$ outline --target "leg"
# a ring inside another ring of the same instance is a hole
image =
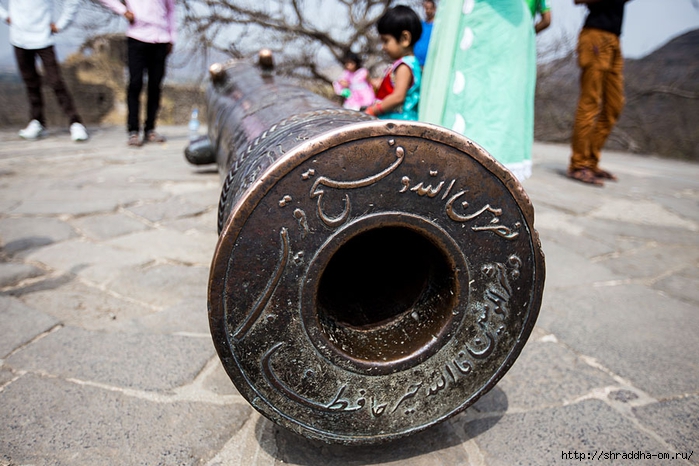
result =
[[[594,136],[592,140],[592,151],[596,159],[599,161],[601,150],[613,128],[618,120],[624,105],[623,74],[623,59],[617,37],[615,47],[615,51],[611,66],[609,71],[605,73],[603,84],[602,106]]]
[[[138,132],[140,128],[139,120],[140,108],[140,104],[139,99],[143,84],[143,75],[146,64],[146,57],[144,53],[144,43],[128,37],[128,54],[129,82],[127,94],[128,115],[127,120],[127,128],[129,132]]]
[[[37,53],[41,59],[44,66],[45,77],[48,83],[52,88],[61,107],[71,123],[81,123],[81,120],[75,108],[73,100],[63,80],[60,68],[55,55],[54,47],[52,46],[38,50]]]
[[[35,62],[36,56],[35,51],[14,47],[15,54],[19,70],[25,85],[30,108],[30,119],[39,121],[45,127],[45,120],[43,110],[43,103],[41,91],[41,77],[37,71]]]
[[[166,59],[168,52],[168,44],[153,44],[151,50],[150,59],[147,66],[148,74],[148,90],[147,113],[147,118],[145,124],[145,131],[146,133],[155,129],[156,116],[160,106],[162,83],[165,74],[166,64]]]
[[[595,30],[583,29],[580,35],[578,43],[578,61],[581,69],[580,94],[576,113],[572,139],[572,154],[569,167],[569,171],[584,169],[594,169],[598,162],[592,149],[592,144],[600,111],[603,94],[603,85],[605,73],[603,46],[600,31]]]

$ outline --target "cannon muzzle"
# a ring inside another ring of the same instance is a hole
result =
[[[474,142],[445,128],[416,122],[384,121],[342,107],[273,75],[270,63],[263,68],[242,62],[231,62],[214,67],[207,96],[209,139],[224,180],[219,207],[219,238],[211,269],[208,298],[211,333],[222,364],[241,394],[266,417],[306,437],[344,444],[378,443],[415,433],[464,410],[494,386],[515,361],[535,325],[543,292],[545,267],[531,203],[517,179]]]

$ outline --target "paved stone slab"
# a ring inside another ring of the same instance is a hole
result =
[[[616,381],[603,372],[588,365],[573,352],[556,341],[552,334],[530,340],[513,366],[498,384],[499,391],[494,390],[483,396],[473,408],[478,411],[489,412],[503,412],[508,409],[518,411],[538,409],[554,406],[561,406],[589,394],[592,390],[617,384]],[[503,394],[506,398],[506,403],[503,407]]]
[[[535,222],[536,228],[540,235],[545,237],[550,241],[567,247],[571,247],[573,251],[586,258],[588,258],[611,253],[615,251],[614,244],[607,244],[601,241],[584,236],[584,228],[578,224],[576,217],[553,209],[546,208],[542,209],[537,209]]]
[[[218,209],[212,206],[211,206],[209,210],[197,216],[164,221],[160,224],[166,228],[184,232],[191,230],[196,230],[205,234],[212,234],[218,236],[217,227]]]
[[[199,203],[193,203],[181,198],[175,197],[155,203],[151,203],[132,206],[127,208],[133,214],[144,218],[151,222],[156,223],[166,220],[195,216],[202,213],[211,207],[211,202],[208,198],[206,205]]]
[[[66,240],[78,236],[73,228],[67,223],[56,218],[47,217],[25,218],[0,218],[0,238],[2,242],[2,250],[8,254],[14,254],[20,251],[31,249]]]
[[[176,304],[186,298],[199,298],[206,299],[209,273],[209,267],[199,266],[195,267],[167,264],[157,264],[149,267],[123,271],[109,284],[109,288],[119,294],[163,309]]]
[[[128,251],[100,243],[95,243],[82,239],[76,239],[51,245],[33,252],[27,256],[27,260],[40,262],[56,270],[78,275],[96,283],[105,283],[113,279],[119,270],[130,267],[145,265],[154,259],[144,251]]]
[[[11,381],[16,377],[14,373],[13,373],[9,370],[0,367],[0,390],[7,384]]]
[[[5,363],[12,368],[45,373],[118,387],[145,390],[170,390],[188,383],[193,380],[215,353],[211,339],[153,334],[146,337],[138,334],[92,332],[73,327],[65,327],[48,335],[9,357]]]
[[[215,233],[204,234],[197,231],[191,231],[184,233],[177,231],[162,229],[153,229],[116,238],[105,243],[119,249],[133,251],[146,251],[152,258],[169,260],[189,264],[209,266],[211,262],[217,239]]]
[[[635,408],[634,413],[643,424],[657,433],[669,444],[675,449],[673,453],[684,453],[683,460],[688,458],[690,452],[694,452],[689,460],[693,464],[699,464],[699,450],[697,446],[699,442],[699,395],[685,397],[663,401],[653,404]]]
[[[676,299],[685,301],[692,305],[699,307],[699,289],[696,285],[699,281],[699,268],[690,266],[675,273],[655,282],[652,288],[659,290]]]
[[[550,256],[556,257],[555,261],[546,260],[546,274],[545,293],[552,289],[579,286],[590,286],[595,283],[621,279],[625,276],[614,273],[602,265],[593,263],[588,260],[584,257],[574,252],[569,248],[542,237],[542,247],[547,258]]]
[[[244,404],[214,404],[183,400],[167,403],[125,395],[124,393],[71,383],[62,380],[28,375],[12,383],[0,393],[2,424],[0,428],[0,464],[3,460],[11,464],[111,466],[116,465],[198,465],[212,457],[223,445],[228,437],[239,430],[252,409]]]
[[[597,238],[601,240],[606,239],[632,238],[646,242],[653,241],[666,244],[684,245],[688,247],[695,248],[697,239],[697,233],[685,228],[668,227],[655,225],[645,225],[638,223],[634,223],[620,222],[602,219],[598,219],[587,217],[580,217],[577,222],[584,228],[584,234],[592,238]]]
[[[664,227],[686,229],[692,231],[699,231],[699,224],[691,220],[686,219],[676,214],[653,202],[640,199],[629,199],[607,198],[600,206],[589,213],[589,217],[643,225],[655,225]]]
[[[632,422],[600,400],[590,400],[558,408],[505,415],[501,418],[494,417],[472,420],[467,417],[461,419],[464,430],[480,447],[486,465],[493,466],[523,464],[535,466],[582,464],[614,464],[634,465],[646,463],[636,460],[618,460],[614,462],[600,458],[600,454],[607,452],[651,451],[655,453],[668,452],[665,446],[646,433],[636,428]],[[584,459],[574,458],[574,453],[584,455]],[[648,464],[660,464],[651,460]]]
[[[217,359],[216,367],[203,382],[203,388],[218,395],[240,395],[235,386],[225,371],[225,370],[219,360]]]
[[[23,302],[36,309],[44,309],[46,313],[51,315],[66,325],[77,326],[90,330],[116,331],[121,323],[142,316],[146,316],[155,312],[154,309],[130,300],[111,295],[103,290],[73,280],[55,289],[46,289],[33,292],[25,292],[19,297]]]
[[[37,277],[45,273],[45,271],[39,268],[29,264],[6,262],[0,262],[0,287],[6,287],[15,285],[24,279]]]
[[[595,209],[609,195],[602,190],[591,190],[582,197],[575,189],[571,189],[571,180],[564,177],[565,165],[557,164],[551,167],[537,165],[532,178],[521,183],[532,199],[537,199],[535,210],[540,206],[548,206],[564,212],[576,215],[583,215]],[[539,183],[535,178],[538,175],[545,177],[546,183]]]
[[[0,359],[4,358],[13,351],[32,340],[43,333],[48,331],[59,323],[56,319],[46,314],[25,305],[15,298],[4,296],[0,296]]]
[[[691,249],[681,245],[676,246],[664,243],[652,242],[641,248],[618,255],[602,262],[601,263],[617,274],[633,278],[656,278],[664,276],[668,271],[679,270],[689,268],[695,268],[699,261],[699,250]]]
[[[103,215],[95,215],[74,219],[71,223],[89,238],[93,240],[104,240],[113,238],[138,231],[142,231],[148,228],[143,222],[121,213],[114,213]]]
[[[653,200],[661,205],[669,211],[675,213],[683,218],[699,224],[699,209],[697,209],[697,205],[699,202],[699,190],[695,189],[682,189],[681,191],[675,192],[671,195],[660,194],[660,195],[653,196]]]
[[[176,304],[158,312],[127,320],[121,319],[115,327],[122,331],[129,332],[139,332],[173,334],[192,334],[210,336],[206,298],[185,298]]]
[[[670,397],[696,392],[699,369],[699,348],[696,330],[699,326],[699,314],[696,308],[683,302],[666,297],[639,285],[593,287],[547,291],[547,299],[542,308],[538,322],[540,327],[556,335],[558,339],[582,354],[595,358],[600,363],[618,375],[632,382],[634,386],[657,398]]]

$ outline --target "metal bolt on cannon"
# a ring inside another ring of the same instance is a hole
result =
[[[241,394],[266,417],[308,438],[343,444],[376,444],[419,432],[462,411],[493,387],[517,359],[536,322],[544,288],[545,266],[530,201],[518,181],[479,145],[442,127],[423,123],[381,120],[346,109],[274,75],[271,53],[263,53],[257,66],[237,60],[212,66],[207,99],[208,137],[192,142],[186,156],[193,163],[217,163],[224,180],[219,207],[219,238],[211,268],[208,295],[209,320],[213,340],[223,366]]]

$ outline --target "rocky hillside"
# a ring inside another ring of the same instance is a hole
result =
[[[669,157],[699,161],[699,33],[698,29],[678,37],[644,58],[625,61],[625,88],[627,103],[617,126],[610,137],[607,147],[642,153],[651,153]],[[573,55],[555,62],[540,66],[536,100],[535,139],[543,141],[558,142],[569,142],[577,100],[579,72]]]

